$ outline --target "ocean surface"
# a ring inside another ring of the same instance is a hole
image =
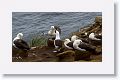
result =
[[[80,28],[85,26],[94,22],[96,16],[102,16],[102,13],[100,12],[13,12],[12,15],[12,40],[19,32],[20,34],[20,32],[24,34],[24,40],[28,41],[28,42],[36,35],[47,34],[47,33],[50,29],[51,26],[55,25],[60,26],[62,32],[60,37],[63,38],[64,38],[70,35],[72,32],[79,31]]]

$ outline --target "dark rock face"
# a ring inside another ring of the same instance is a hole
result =
[[[95,21],[95,23],[100,23],[98,24],[102,23],[102,17],[100,16],[96,16]]]
[[[12,47],[12,57],[16,57],[27,58],[28,56],[28,52],[25,50],[15,49],[17,48]]]
[[[101,46],[97,46],[96,51],[95,55],[96,54],[98,55],[102,54],[102,47]]]
[[[95,46],[100,45],[102,45],[102,40],[89,40],[89,43]]]
[[[71,62],[75,61],[75,52],[71,50],[69,50],[62,53],[59,53],[57,56],[59,57],[59,61],[62,62]]]
[[[75,50],[75,61],[82,60],[92,60],[90,59],[91,53],[87,51],[81,51]]]

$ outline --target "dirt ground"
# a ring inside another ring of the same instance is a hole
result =
[[[59,53],[52,52],[56,50],[54,48],[46,47],[38,47],[38,48],[28,51],[28,57],[22,59],[18,59],[13,57],[12,60],[14,62],[61,62],[60,57],[57,56]],[[90,59],[92,60],[87,60],[87,61],[83,59],[81,60],[77,60],[80,62],[101,62],[102,60],[102,54],[98,54],[100,55],[90,55]]]

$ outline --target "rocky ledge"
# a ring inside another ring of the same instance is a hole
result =
[[[13,48],[12,53],[12,57],[13,55],[12,60],[14,62],[74,62],[72,61],[79,62],[101,62],[102,60],[102,42],[92,41],[89,42],[88,35],[93,32],[94,33],[98,35],[101,34],[102,36],[102,18],[101,16],[97,16],[95,19],[94,23],[87,26],[85,26],[79,30],[79,32],[70,33],[73,35],[76,35],[85,42],[91,44],[91,47],[95,47],[96,48],[95,52],[86,51],[70,50],[66,49],[64,46],[63,44],[63,46],[60,51],[61,52],[56,53],[52,52],[55,50],[53,46],[47,45],[49,46],[40,46],[32,47],[32,49],[30,51],[26,52],[19,50],[17,50]],[[23,58],[21,59],[14,58],[18,55],[19,55]],[[87,35],[84,34],[87,33]]]

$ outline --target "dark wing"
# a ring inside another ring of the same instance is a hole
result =
[[[95,35],[96,38],[101,39],[102,39],[102,35]]]
[[[63,47],[62,46],[62,40],[55,40],[55,46]]]
[[[83,41],[81,42],[89,43],[89,38],[79,38]]]
[[[55,40],[55,37],[53,37],[52,40]]]
[[[30,48],[28,44],[27,45],[27,41],[26,43],[25,41],[21,39],[18,39],[14,41],[14,45],[15,44],[17,48],[25,50],[29,50]]]
[[[61,34],[61,31],[60,27],[56,26],[53,27]]]
[[[66,44],[68,46],[73,48],[73,42],[68,42],[70,43]]]
[[[93,46],[89,44],[82,42],[81,42],[79,46],[80,48],[85,49],[88,51],[95,51],[96,48]]]

